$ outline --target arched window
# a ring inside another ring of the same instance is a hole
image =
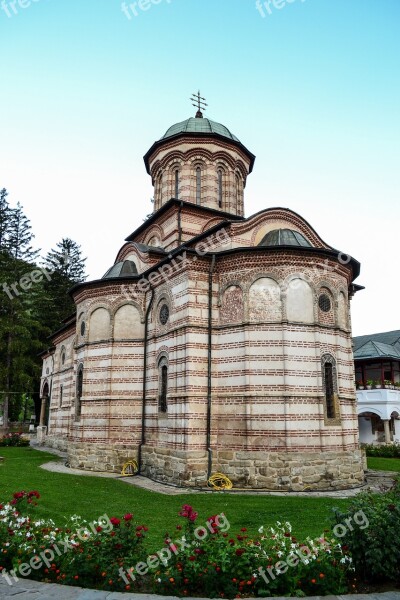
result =
[[[167,404],[168,382],[168,367],[167,360],[165,357],[160,360],[159,365],[159,411],[163,413],[167,413]]]
[[[163,179],[163,175],[161,172],[157,180],[157,186],[156,195],[159,205],[161,205],[162,199],[162,193]]]
[[[235,179],[235,186],[236,202],[239,203],[241,198],[241,194],[240,196],[241,191],[240,178],[238,174],[236,172]]]
[[[201,204],[201,179],[202,179],[201,175],[202,175],[201,171],[201,167],[198,166],[196,169],[196,204],[199,205]]]
[[[78,368],[76,384],[76,410],[75,415],[78,420],[81,415],[81,403],[83,391],[83,365],[81,364]]]
[[[335,360],[331,355],[327,354],[322,357],[322,376],[325,399],[325,411],[327,419],[337,419],[337,413],[336,401],[337,397],[337,381],[336,364]]]
[[[177,169],[176,168],[174,173],[175,179],[175,190],[174,195],[177,200],[179,197],[179,170]]]
[[[220,167],[220,169],[218,169],[218,204],[219,208],[222,208],[223,196],[223,171]]]

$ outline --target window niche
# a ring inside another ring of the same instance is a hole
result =
[[[159,384],[158,407],[159,412],[165,414],[167,413],[167,405],[168,383],[168,361],[165,356],[160,359],[158,364]]]
[[[218,206],[221,210],[223,206],[224,183],[224,172],[223,170],[220,166],[217,171],[218,189]]]
[[[196,166],[196,204],[199,205],[201,204],[201,196],[202,176],[202,170],[200,166]]]
[[[76,420],[79,420],[81,415],[82,402],[83,388],[83,364],[80,364],[78,368],[77,374],[76,385],[76,403],[75,416]]]
[[[335,425],[340,423],[340,419],[338,395],[338,390],[337,375],[336,362],[333,356],[326,354],[321,358],[322,376],[324,399],[324,415],[326,424],[333,424]]]

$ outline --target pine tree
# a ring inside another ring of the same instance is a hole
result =
[[[46,318],[45,324],[49,329],[49,335],[60,327],[63,320],[71,315],[75,312],[75,306],[68,293],[72,286],[86,279],[85,270],[85,264],[86,258],[83,258],[81,248],[77,243],[69,238],[63,238],[57,245],[56,249],[52,249],[47,255],[44,260],[44,265],[48,272],[51,273],[50,280],[43,280],[43,298],[40,311]]]
[[[52,249],[47,255],[44,260],[44,264],[49,271],[54,271],[58,273],[72,284],[84,281],[86,279],[85,270],[85,264],[86,258],[82,258],[81,246],[69,238],[63,238],[57,245],[57,249]]]
[[[28,293],[23,291],[18,285],[22,277],[30,273],[35,266],[34,262],[38,254],[32,247],[31,243],[34,238],[29,221],[23,212],[21,205],[17,205],[15,209],[8,206],[6,190],[2,190],[0,196],[0,218],[1,236],[2,242],[0,256],[0,271],[2,286],[1,294],[0,323],[0,386],[3,392],[3,417],[4,427],[8,427],[8,416],[15,418],[19,411],[19,403],[23,393],[33,391],[35,382],[37,381],[39,364],[34,353],[39,351],[38,342],[36,332],[41,326],[33,317],[32,302]]]
[[[8,243],[9,226],[12,212],[7,200],[8,192],[4,187],[0,192],[0,252],[6,251],[8,247]]]

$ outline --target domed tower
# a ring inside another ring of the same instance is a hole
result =
[[[172,125],[160,140],[154,143],[144,157],[147,172],[151,175],[154,188],[154,213],[172,198],[239,216],[244,215],[244,191],[248,174],[252,171],[255,157],[228,128],[221,124],[204,117],[201,109],[201,99],[198,95],[198,109],[195,117]]]

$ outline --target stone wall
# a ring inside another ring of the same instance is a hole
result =
[[[364,483],[364,474],[362,466],[362,450],[331,452],[268,452],[228,451],[222,450],[214,453],[213,468],[213,473],[218,471],[228,476],[236,487],[284,491],[329,490],[347,489],[357,487]]]
[[[69,464],[71,468],[75,468],[100,472],[112,472],[116,473],[121,472],[124,463],[130,460],[137,460],[137,446],[102,444],[98,444],[83,442],[70,442],[68,445],[68,452]]]
[[[366,459],[364,450],[347,451],[305,452],[288,452],[215,450],[213,454],[212,473],[221,472],[230,478],[235,488],[242,489],[248,488],[275,491],[327,491],[355,488],[361,486],[365,479]],[[142,449],[142,474],[154,480],[183,487],[205,487],[207,479],[208,453],[204,450],[179,450],[145,445]],[[101,444],[68,442],[62,438],[47,436],[45,443],[49,446],[64,451],[68,450],[69,467],[101,472],[120,472],[125,462],[137,458],[137,446],[133,447],[126,445],[116,446]]]
[[[143,446],[142,451],[143,461],[142,474],[155,480],[178,485],[185,487],[194,487],[205,486],[207,479],[207,452],[202,450],[191,450],[189,451],[158,447]]]
[[[63,452],[67,452],[68,448],[68,441],[66,437],[59,436],[45,435],[39,433],[40,428],[38,426],[37,431],[37,439],[39,444],[43,444],[52,448],[59,450]],[[47,426],[41,429],[47,430]]]

